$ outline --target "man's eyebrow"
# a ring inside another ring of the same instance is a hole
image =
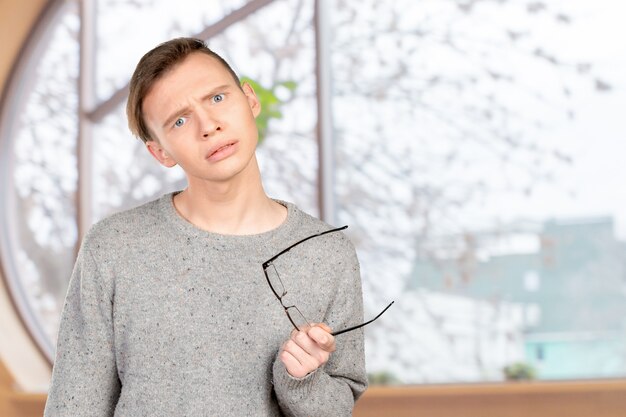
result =
[[[168,117],[166,119],[162,126],[164,129],[171,125],[177,117],[178,117],[182,114],[189,112],[190,108],[188,105],[183,107],[176,110]],[[224,84],[213,88],[207,93],[202,96],[201,99],[203,101],[221,92],[229,90],[233,88],[233,86],[228,84]]]

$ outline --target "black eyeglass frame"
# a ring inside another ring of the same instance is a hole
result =
[[[266,261],[262,265],[263,271],[268,284],[273,293],[281,304],[289,320],[296,330],[300,330],[289,313],[289,309],[295,309],[308,323],[308,320],[295,305],[287,306],[283,303],[283,298],[287,293],[286,289],[280,296],[273,286],[266,270],[271,266],[275,267],[273,263],[277,258],[306,241],[316,237],[346,229],[349,226],[345,225],[345,226],[327,230],[304,238],[284,249]],[[368,321],[358,325],[349,327],[345,329],[330,333],[335,336],[361,328],[375,321],[390,308],[394,301],[392,301],[375,317]],[[280,281],[280,277],[276,270],[277,275]]]

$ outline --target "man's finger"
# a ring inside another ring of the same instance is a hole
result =
[[[315,324],[315,326],[320,327],[324,330],[329,333],[332,333],[332,328],[327,325],[328,324],[322,323],[317,323],[319,324]]]
[[[331,333],[324,329],[321,325],[317,325],[308,330],[307,334],[312,339],[324,350],[328,352],[333,352],[335,349],[335,340]],[[329,326],[324,326],[327,328]]]
[[[300,363],[290,352],[286,351],[281,351],[280,358],[288,372],[292,376],[298,378],[304,377],[308,372]]]
[[[313,356],[312,356],[307,352],[293,340],[290,340],[284,343],[283,352],[287,352],[296,359],[302,369],[305,369],[307,373],[312,371],[321,365],[319,361]]]

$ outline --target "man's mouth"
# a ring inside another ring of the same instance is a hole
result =
[[[226,149],[228,147],[232,146],[232,143],[231,143],[224,145],[217,149],[213,152],[212,152],[210,156],[211,156],[221,151],[222,150]]]
[[[232,141],[222,145],[218,145],[216,148],[210,149],[208,153],[206,158],[209,160],[219,160],[223,157],[227,157],[231,153],[230,149],[236,145],[237,141]]]

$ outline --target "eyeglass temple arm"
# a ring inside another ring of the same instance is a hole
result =
[[[365,326],[375,321],[393,305],[395,301],[392,301],[388,306],[375,317],[372,319],[364,323],[335,332],[331,333],[334,336],[336,336]]]
[[[283,254],[287,252],[296,246],[310,239],[330,233],[340,231],[348,228],[348,225],[328,230],[305,238],[291,245],[269,259],[262,264],[263,268],[267,268],[273,261]]]

